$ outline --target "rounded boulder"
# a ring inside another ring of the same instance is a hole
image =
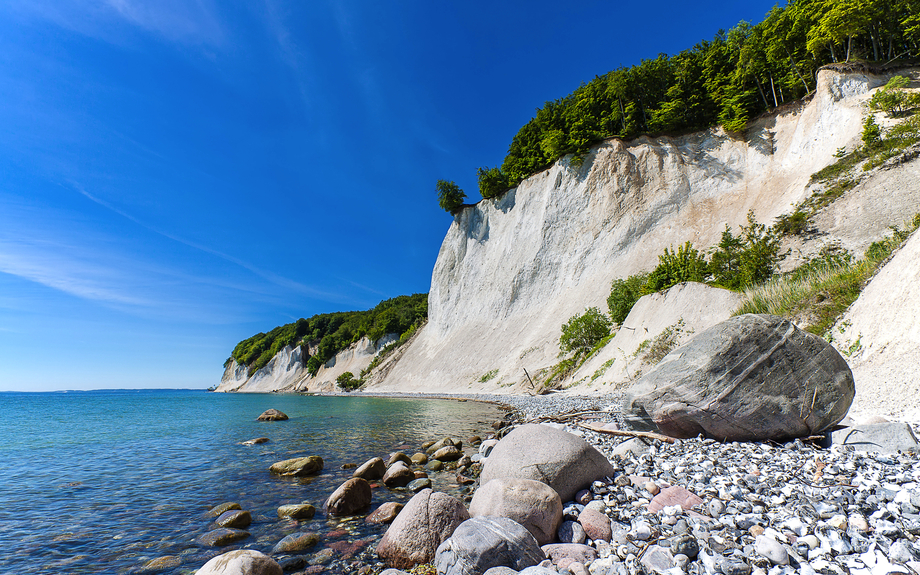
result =
[[[381,479],[384,475],[386,471],[386,466],[382,458],[378,457],[374,457],[363,464],[355,470],[352,477],[361,478],[369,481]]]
[[[429,563],[434,559],[436,550],[449,537],[453,534],[456,527],[469,518],[469,514],[461,501],[445,493],[424,489],[415,495],[397,515],[379,543],[377,549],[377,554],[388,566],[399,569],[407,569],[419,564]]]
[[[332,493],[325,503],[324,508],[329,515],[336,516],[345,516],[354,514],[369,507],[372,499],[372,493],[370,485],[367,481],[361,478],[353,478],[348,480],[344,483]]]
[[[524,526],[534,537],[541,546],[554,541],[563,516],[563,506],[559,495],[545,483],[528,479],[510,478],[498,478],[481,485],[475,493],[471,502],[469,512],[472,517],[485,516],[497,516],[509,518]]]
[[[258,416],[257,421],[282,421],[290,419],[286,414],[276,409],[269,409],[264,412]]]
[[[315,456],[308,456],[289,459],[275,463],[269,468],[270,472],[283,476],[306,476],[318,474],[322,471],[324,464],[322,458]]]
[[[535,538],[525,527],[510,519],[503,517],[480,516],[461,523],[450,537],[437,549],[434,562],[438,575],[474,575],[486,572],[490,568],[505,566],[519,571],[538,564],[546,558]]]
[[[245,549],[228,552],[212,558],[196,572],[196,575],[284,575],[281,566],[268,556],[258,551]]]
[[[535,480],[547,484],[558,494],[562,501],[571,501],[579,490],[589,485],[595,480],[614,476],[614,471],[610,463],[603,454],[578,436],[545,425],[529,424],[516,428],[495,445],[485,462],[480,477],[481,484],[500,478],[515,478]]]

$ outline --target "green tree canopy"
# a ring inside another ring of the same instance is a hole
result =
[[[457,184],[452,181],[441,180],[439,179],[436,184],[436,188],[438,195],[439,206],[446,211],[453,215],[457,213],[463,205],[466,194],[461,190]]]

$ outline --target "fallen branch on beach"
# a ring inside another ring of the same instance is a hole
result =
[[[656,439],[664,442],[673,444],[676,440],[675,439],[664,435],[650,432],[615,430],[593,425],[586,423],[579,422],[577,425],[590,431],[617,436],[636,437],[655,440]]]

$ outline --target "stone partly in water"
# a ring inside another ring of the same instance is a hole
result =
[[[437,550],[434,563],[439,575],[471,575],[483,573],[493,567],[506,566],[520,571],[543,561],[545,556],[531,533],[521,525],[510,519],[503,517],[480,516],[461,523],[454,532]]]
[[[262,444],[271,441],[266,437],[260,437],[241,442],[240,444],[243,445],[249,446]]]
[[[318,534],[310,532],[299,532],[288,535],[276,544],[272,550],[272,554],[291,553],[298,553],[314,546],[319,542],[320,538]]]
[[[387,469],[382,479],[384,485],[390,488],[394,488],[405,487],[415,479],[415,475],[403,462],[396,462]]]
[[[443,447],[432,454],[431,458],[441,461],[458,461],[464,454],[455,446],[448,445]]]
[[[257,421],[282,421],[290,419],[287,415],[280,411],[275,409],[268,409],[259,416],[258,415]]]
[[[324,464],[322,458],[315,456],[302,457],[294,458],[275,463],[270,468],[270,472],[283,476],[305,476],[316,475],[322,471]]]
[[[182,565],[181,557],[171,556],[164,556],[149,560],[137,571],[140,573],[155,573],[179,568]]]
[[[685,345],[673,351],[629,389],[623,404],[625,419],[635,429],[658,430],[673,437],[688,438],[701,435],[728,441],[780,440],[818,434],[832,427],[844,418],[855,396],[854,380],[847,363],[833,347],[821,338],[799,329],[788,320],[774,316],[747,314],[734,317],[702,332]]]
[[[558,494],[545,483],[528,479],[510,478],[498,478],[481,485],[474,495],[469,508],[470,515],[474,517],[487,515],[510,518],[527,528],[540,545],[553,542],[562,520],[562,502]]]
[[[366,518],[366,523],[377,524],[384,524],[392,522],[403,508],[405,506],[401,503],[395,502],[385,502]]]
[[[406,466],[410,466],[413,464],[411,459],[408,455],[403,452],[396,452],[391,454],[385,464],[386,467],[388,468],[397,462],[403,462]]]
[[[361,478],[370,481],[381,479],[384,475],[386,471],[386,465],[381,457],[376,457],[369,460],[356,469],[352,477]]]
[[[198,540],[202,544],[206,546],[216,547],[220,547],[232,544],[242,540],[250,536],[249,532],[243,530],[230,528],[218,528],[201,535]]]
[[[315,507],[310,504],[302,503],[304,504],[290,504],[280,506],[277,510],[278,517],[284,519],[307,520],[313,518],[315,514]]]
[[[197,571],[195,575],[283,575],[282,569],[278,563],[263,553],[252,550],[235,550],[215,557],[208,561],[202,568]]]
[[[235,528],[242,529],[249,526],[252,522],[252,518],[250,512],[242,510],[231,510],[223,513],[214,520],[221,527]]]
[[[425,489],[412,497],[387,530],[377,547],[377,554],[388,566],[401,569],[411,568],[416,565],[431,562],[439,545],[454,533],[455,528],[469,518],[469,513],[460,501],[448,494]]]
[[[221,515],[227,511],[234,510],[241,510],[242,508],[240,504],[236,502],[225,502],[213,507],[207,512],[207,516],[212,517],[217,517]]]
[[[414,493],[426,488],[429,488],[433,485],[430,479],[426,477],[421,477],[423,478],[418,478],[410,482],[406,487],[407,490]]]
[[[342,516],[351,515],[366,509],[370,506],[372,498],[372,493],[370,485],[367,481],[361,478],[353,478],[348,480],[333,492],[327,500],[324,507],[328,514],[334,516]]]
[[[545,425],[529,424],[515,429],[501,440],[492,450],[483,467],[480,480],[482,484],[498,478],[518,478],[535,480],[545,483],[555,490],[563,501],[571,501],[579,490],[589,485],[592,481],[613,475],[613,468],[605,456],[578,436]]]

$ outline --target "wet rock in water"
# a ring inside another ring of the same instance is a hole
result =
[[[462,522],[454,532],[437,550],[434,562],[439,575],[468,575],[482,573],[493,567],[507,566],[519,571],[540,563],[546,558],[533,536],[525,527],[508,518],[500,517],[481,516]]]
[[[424,448],[426,453],[429,457],[442,448],[448,446],[453,446],[462,451],[462,441],[452,439],[454,438],[446,437],[432,444],[426,448]]]
[[[441,471],[444,466],[443,462],[436,460],[431,460],[425,465],[426,469],[433,471]]]
[[[332,549],[327,548],[320,551],[314,554],[307,562],[311,565],[325,565],[329,563],[333,560],[334,554]],[[323,571],[316,571],[317,573],[321,573]]]
[[[214,520],[219,526],[224,527],[242,529],[249,526],[252,522],[252,518],[250,512],[242,510],[230,510],[223,513]]]
[[[370,481],[381,479],[384,475],[386,471],[386,465],[382,458],[378,457],[374,457],[367,461],[355,470],[352,477],[361,478]]]
[[[457,483],[460,485],[471,485],[475,483],[475,479],[461,474],[458,474],[456,477]]]
[[[307,566],[307,558],[304,556],[292,556],[277,560],[279,564],[284,572],[287,573],[298,571]]]
[[[391,453],[385,465],[388,468],[397,462],[403,462],[406,466],[410,466],[413,464],[411,458],[403,452],[399,452]]]
[[[242,540],[250,536],[249,532],[243,530],[230,528],[218,528],[201,535],[198,540],[202,544],[206,546],[219,547],[229,545]]]
[[[240,504],[236,502],[226,502],[218,505],[212,508],[208,511],[206,515],[210,517],[217,517],[226,512],[232,510],[241,510],[242,508]]]
[[[413,472],[415,479],[420,479],[429,477],[427,473],[423,471],[413,471]]]
[[[432,486],[432,482],[428,477],[415,479],[406,486],[407,491],[414,493],[426,488],[430,488]]]
[[[351,515],[368,508],[370,506],[372,498],[372,491],[369,483],[365,480],[361,478],[353,478],[346,481],[332,493],[325,503],[324,508],[329,515],[336,516],[342,516]]]
[[[138,573],[154,573],[162,571],[170,570],[179,568],[182,563],[180,557],[169,555],[151,559],[138,569]]]
[[[467,440],[467,444],[472,447],[478,447],[482,442],[482,438],[477,435],[472,437]]]
[[[322,471],[324,464],[323,459],[317,456],[308,456],[289,459],[276,463],[269,467],[270,472],[283,476],[305,476],[316,475]]]
[[[540,545],[553,542],[562,519],[562,502],[558,494],[550,487],[544,483],[528,479],[510,478],[498,478],[484,483],[476,491],[470,504],[469,512],[471,517],[486,516],[506,517],[513,520],[527,528]]]
[[[297,532],[286,536],[274,546],[271,552],[272,554],[289,553],[297,553],[313,547],[319,542],[320,538],[318,534],[310,532]]]
[[[414,474],[403,462],[396,462],[387,469],[382,479],[384,485],[390,488],[395,488],[404,487],[416,479]]]
[[[447,494],[424,489],[412,497],[392,523],[377,546],[377,554],[388,566],[403,569],[410,568],[418,564],[431,562],[439,545],[454,533],[455,528],[470,517],[462,502]]]
[[[277,514],[279,518],[287,519],[306,520],[313,518],[315,514],[315,508],[312,504],[290,504],[280,506],[277,510]]]
[[[918,450],[918,441],[909,424],[902,422],[883,422],[885,423],[865,424],[846,428],[832,432],[832,443],[849,446],[859,450],[881,453],[896,453],[900,451]]]
[[[595,480],[614,475],[614,470],[605,456],[578,436],[545,425],[529,424],[515,429],[502,439],[493,449],[484,464],[480,481],[484,484],[493,479],[502,478],[516,478],[536,480],[545,483],[555,490],[563,501],[571,501],[577,492]]]
[[[734,317],[704,331],[667,356],[651,371],[629,388],[623,406],[625,419],[635,429],[658,430],[673,437],[688,438],[703,435],[726,441],[781,440],[818,434],[834,426],[846,415],[855,395],[854,380],[847,363],[831,345],[821,338],[799,329],[788,320],[774,316],[747,314]]]
[[[241,442],[240,444],[248,446],[257,445],[266,443],[271,440],[266,437],[260,437]]]
[[[275,409],[268,409],[259,416],[258,415],[257,421],[282,421],[290,419],[287,415],[280,411]]]
[[[441,448],[432,454],[431,458],[441,461],[457,461],[463,457],[463,454],[457,447],[449,445]]]
[[[258,551],[245,549],[232,551],[213,558],[197,571],[195,575],[283,575],[282,569],[278,563],[268,556]]]
[[[377,524],[384,524],[392,522],[402,509],[403,509],[404,505],[397,502],[386,502],[378,508],[366,518],[366,523]]]
[[[357,468],[357,464],[353,463],[346,463],[341,466],[341,469],[345,470]]]
[[[427,455],[424,453],[419,452],[412,455],[410,459],[412,464],[419,465],[423,465],[427,463],[429,459]]]

